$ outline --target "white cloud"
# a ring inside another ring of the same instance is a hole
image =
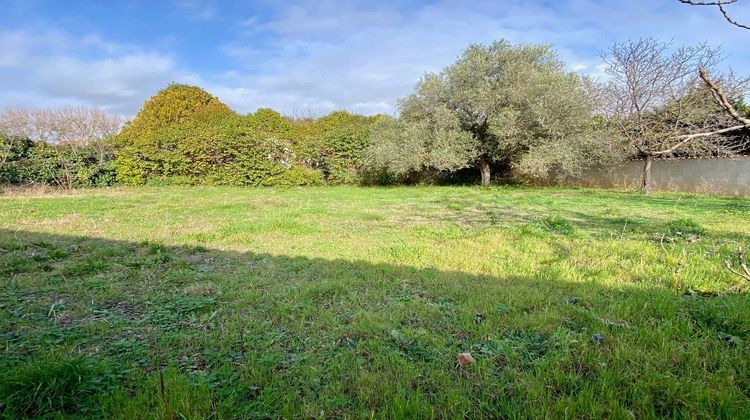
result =
[[[0,44],[4,53],[0,65],[0,107],[11,105],[26,105],[30,106],[83,103],[98,106],[125,115],[132,115],[142,104],[143,100],[171,81],[184,82],[198,82],[198,77],[178,69],[173,58],[167,55],[146,51],[135,51],[132,46],[106,42],[96,35],[88,35],[78,38],[59,32],[44,32],[8,31],[0,33]]]
[[[517,0],[464,2],[447,0],[416,6],[408,2],[372,4],[328,1],[287,3],[268,13],[239,16],[221,15],[220,3],[212,0],[174,0],[179,9],[191,19],[213,19],[229,26],[232,18],[236,36],[216,46],[215,56],[200,56],[201,61],[223,63],[209,73],[187,68],[182,57],[155,51],[150,48],[171,49],[181,34],[164,33],[164,41],[146,47],[112,42],[94,33],[76,36],[60,31],[0,31],[0,106],[17,103],[44,104],[81,101],[131,115],[158,89],[173,81],[200,85],[243,114],[264,106],[288,113],[322,113],[343,109],[366,114],[395,112],[397,98],[407,95],[424,72],[437,71],[454,61],[469,43],[486,43],[504,38],[512,42],[552,43],[570,70],[605,78],[600,56],[612,42],[641,37],[654,37],[688,45],[706,40],[713,45],[722,44],[731,57],[726,64],[741,69],[750,65],[750,49],[746,48],[748,32],[732,27],[712,8],[687,7],[675,2],[603,0],[570,0],[562,2],[533,2]],[[738,11],[737,18],[747,18]]]
[[[573,0],[554,4],[511,0],[502,2],[480,1],[471,3],[447,1],[434,3],[411,10],[382,6],[354,6],[325,1],[284,7],[275,19],[261,23],[256,15],[243,23],[254,28],[252,35],[263,32],[277,41],[263,48],[253,45],[252,39],[231,41],[220,49],[237,63],[230,77],[222,81],[228,102],[241,111],[250,111],[261,106],[272,106],[286,112],[301,105],[319,107],[320,112],[333,108],[343,108],[362,113],[394,112],[397,98],[408,94],[423,72],[439,70],[453,61],[469,43],[486,43],[503,38],[513,42],[552,43],[570,70],[600,78],[606,77],[600,56],[613,41],[650,36],[682,43],[697,43],[705,38],[714,44],[722,43],[736,62],[750,62],[750,56],[741,45],[728,45],[726,41],[747,36],[720,22],[713,12],[685,8],[676,2],[670,4],[645,0],[624,2],[616,1]],[[233,86],[243,94],[231,94]]]

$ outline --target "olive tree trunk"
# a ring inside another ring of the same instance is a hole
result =
[[[491,171],[489,159],[485,156],[481,156],[479,160],[479,167],[481,175],[481,186],[489,186],[491,179]]]

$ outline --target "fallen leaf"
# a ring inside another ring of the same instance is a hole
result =
[[[468,353],[461,353],[457,355],[457,365],[460,367],[465,367],[475,363],[475,360],[470,353],[466,352]]]

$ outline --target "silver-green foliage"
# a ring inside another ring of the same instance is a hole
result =
[[[471,45],[455,63],[440,72],[425,75],[412,94],[400,101],[400,117],[398,121],[384,121],[374,129],[368,154],[371,166],[399,173],[429,168],[451,171],[494,161],[508,161],[517,172],[530,176],[540,176],[577,174],[589,164],[611,156],[603,129],[593,120],[591,102],[583,86],[583,80],[575,73],[567,72],[553,50],[547,45],[514,45],[502,41],[486,45]]]

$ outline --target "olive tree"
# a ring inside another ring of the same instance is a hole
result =
[[[491,178],[491,162],[498,161],[509,163],[517,171],[532,176],[564,175],[577,173],[594,160],[612,154],[604,151],[608,146],[592,117],[592,107],[579,75],[567,71],[549,45],[511,45],[503,40],[489,45],[471,45],[455,63],[438,73],[427,74],[418,83],[413,93],[399,102],[400,116],[398,120],[383,120],[372,131],[369,155],[372,166],[384,168],[396,173],[430,168],[447,171],[471,167],[479,168],[482,185],[489,185]]]

